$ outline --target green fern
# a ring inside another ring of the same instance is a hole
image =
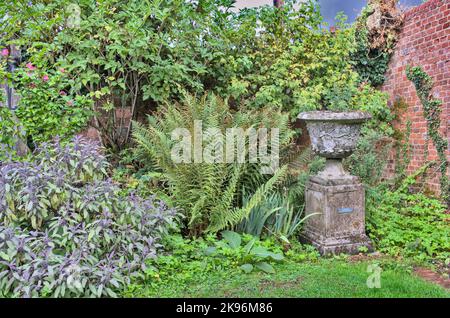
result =
[[[221,211],[217,218],[213,218],[213,221],[208,229],[209,231],[214,232],[219,231],[228,227],[232,227],[236,225],[244,219],[248,217],[252,209],[256,206],[261,203],[264,199],[268,192],[271,191],[278,181],[279,182],[286,175],[287,171],[287,166],[283,166],[275,172],[275,174],[265,183],[259,187],[244,206],[240,208],[236,208],[229,210],[225,211]]]
[[[284,178],[288,167],[281,168],[271,177],[260,173],[262,163],[196,163],[189,164],[185,163],[177,164],[171,160],[171,151],[173,144],[170,133],[176,128],[187,128],[193,136],[195,120],[202,120],[203,130],[210,128],[218,128],[224,133],[227,128],[239,127],[245,130],[251,127],[259,128],[264,127],[280,127],[280,151],[285,151],[291,144],[293,132],[289,127],[288,115],[277,111],[262,109],[258,111],[248,110],[243,107],[238,111],[231,110],[227,102],[211,94],[197,98],[187,94],[182,103],[178,103],[161,108],[155,116],[150,116],[147,127],[138,123],[134,123],[133,138],[137,145],[135,155],[142,165],[151,168],[161,176],[159,187],[155,192],[162,192],[185,214],[185,224],[190,235],[195,236],[199,235],[206,231],[218,231],[228,226],[235,225],[248,215],[251,208],[262,200],[265,194]],[[253,195],[246,206],[241,206],[242,200],[242,191],[244,187],[247,194]]]

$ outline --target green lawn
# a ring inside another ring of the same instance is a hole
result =
[[[368,262],[350,263],[340,260],[321,259],[318,263],[286,263],[276,266],[277,274],[266,274],[259,272],[248,274],[224,271],[202,275],[196,275],[182,282],[174,280],[153,285],[137,286],[126,295],[137,297],[443,297],[450,298],[449,291],[439,286],[427,282],[404,270],[394,270],[386,269],[381,272],[381,288],[368,289],[366,282],[369,275],[367,271]]]

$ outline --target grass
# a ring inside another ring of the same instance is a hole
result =
[[[178,279],[168,280],[163,280],[159,283],[136,286],[128,292],[126,296],[143,297],[178,297],[182,298],[197,297],[318,297],[377,297],[389,298],[394,297],[439,297],[450,298],[450,292],[442,287],[434,284],[429,283],[403,269],[384,269],[381,273],[381,288],[368,288],[366,282],[370,274],[367,269],[369,262],[350,263],[344,260],[328,259],[321,259],[317,262],[294,263],[290,262],[277,265],[275,274],[267,274],[260,272],[246,274],[234,271],[222,271],[192,275],[181,283]]]

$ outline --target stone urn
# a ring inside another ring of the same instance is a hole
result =
[[[315,176],[311,176],[306,186],[305,198],[306,202],[305,211],[308,217],[302,238],[316,246],[322,254],[346,252],[347,253],[357,253],[363,246],[370,250],[370,242],[365,233],[364,189],[358,177],[350,175],[342,166],[342,159],[350,156],[355,149],[358,141],[362,124],[371,118],[369,114],[361,111],[343,112],[320,111],[304,112],[298,116],[299,120],[304,120],[311,139],[311,145],[313,152],[322,157],[326,158],[325,168]]]

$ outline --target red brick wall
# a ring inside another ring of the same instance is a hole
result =
[[[409,142],[411,146],[410,164],[407,170],[410,173],[423,166],[425,162],[437,159],[437,152],[430,139],[428,148],[429,156],[424,158],[425,152],[427,131],[426,122],[423,116],[422,107],[412,83],[407,79],[405,70],[407,65],[420,66],[434,79],[433,96],[443,101],[441,119],[441,133],[450,141],[449,127],[450,121],[450,0],[431,0],[406,12],[404,24],[394,53],[390,62],[389,70],[386,74],[386,81],[381,90],[389,93],[391,106],[399,98],[404,99],[408,106],[398,123],[394,123],[397,128],[405,132],[405,124],[408,118],[412,121],[412,129]],[[440,187],[437,173],[430,175],[426,182],[429,189],[438,192]],[[450,161],[450,151],[446,156]],[[390,166],[391,172],[394,167]]]

